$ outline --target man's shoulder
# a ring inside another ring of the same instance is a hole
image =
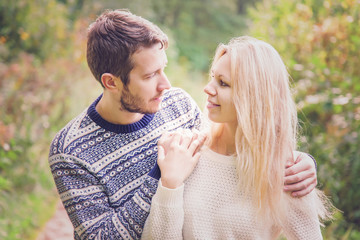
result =
[[[156,116],[163,119],[165,122],[169,122],[174,123],[173,121],[178,122],[173,126],[178,125],[187,128],[191,128],[195,127],[195,128],[199,129],[201,122],[202,115],[200,110],[196,103],[187,92],[180,88],[172,88],[167,91],[164,95],[161,105],[161,109]]]
[[[181,95],[182,95],[186,98],[192,99],[191,97],[186,91],[181,88],[176,87],[172,87],[172,88],[165,92],[164,97],[164,99],[171,98]]]
[[[88,119],[90,120],[87,114],[87,107],[83,112],[76,117],[74,118],[70,121],[56,134],[51,143],[49,156],[50,155],[58,154],[60,153],[64,153],[64,149],[66,145],[66,142],[78,135],[78,134],[81,130],[81,126],[87,118]]]
[[[174,87],[167,91],[166,92],[163,97],[163,107],[167,107],[175,104],[176,105],[180,104],[181,105],[188,106],[197,107],[196,103],[195,102],[191,96],[184,90],[180,88]]]

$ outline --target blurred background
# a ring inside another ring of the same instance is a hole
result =
[[[318,161],[318,187],[324,190],[339,210],[334,221],[328,223],[323,231],[324,239],[360,239],[360,69],[360,0],[148,0],[0,0],[0,239],[38,239],[58,209],[58,197],[48,165],[47,159],[49,145],[56,132],[91,103],[103,91],[88,69],[85,56],[87,27],[105,9],[125,8],[158,24],[170,37],[170,46],[167,52],[169,62],[166,72],[173,85],[184,88],[195,98],[200,107],[204,107],[205,99],[202,89],[208,78],[208,69],[217,45],[228,42],[232,36],[250,35],[270,43],[279,51],[290,72],[301,123],[301,136],[299,140],[299,150],[311,153]],[[51,239],[62,239],[56,236]]]

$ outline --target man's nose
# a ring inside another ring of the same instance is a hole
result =
[[[171,85],[165,73],[163,72],[160,77],[158,87],[158,91],[160,92],[164,90],[172,88],[171,87]]]

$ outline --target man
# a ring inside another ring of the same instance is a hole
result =
[[[139,239],[150,208],[152,197],[156,190],[160,172],[156,164],[157,156],[157,141],[162,133],[180,128],[199,129],[201,125],[201,112],[189,95],[181,89],[170,89],[171,86],[164,72],[167,62],[165,51],[168,45],[168,38],[157,26],[142,18],[122,10],[104,12],[88,29],[87,58],[89,67],[97,81],[103,86],[104,92],[85,111],[66,125],[55,137],[50,148],[49,162],[58,191],[75,230],[74,235],[75,239]],[[300,163],[288,168],[286,182],[289,191],[296,191],[302,196],[312,190],[316,184],[316,172],[311,159],[305,158]]]

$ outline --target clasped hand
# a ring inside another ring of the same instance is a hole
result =
[[[294,151],[294,157],[293,155],[295,161],[291,160],[287,162],[286,166],[285,175],[284,190],[291,193],[292,196],[297,197],[301,197],[306,195],[312,191],[316,187],[317,183],[317,177],[315,165],[313,160],[307,154],[300,152]]]
[[[196,130],[192,131],[188,129],[178,129],[177,131],[169,133],[169,132],[162,135],[158,142],[158,164],[161,171],[161,182],[164,187],[173,189],[181,186],[194,169],[199,159],[200,155],[200,149],[206,139],[205,135],[201,134]]]

